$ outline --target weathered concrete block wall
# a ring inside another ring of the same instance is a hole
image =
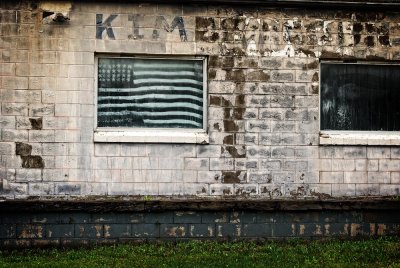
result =
[[[1,110],[0,119],[1,132],[0,149],[0,196],[6,198],[25,198],[29,196],[150,195],[243,196],[271,198],[335,197],[373,195],[398,195],[400,188],[400,149],[395,146],[319,146],[319,59],[400,60],[400,14],[388,11],[377,12],[369,11],[299,9],[263,7],[227,6],[90,3],[79,2],[49,3],[2,1],[0,5],[0,89]],[[209,144],[94,143],[93,139],[95,116],[95,53],[117,53],[155,55],[203,55],[208,57],[208,124]],[[66,14],[69,20],[54,21],[52,16],[45,17],[50,12]]]

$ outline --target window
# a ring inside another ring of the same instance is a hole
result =
[[[105,57],[97,57],[97,111],[95,141],[102,142],[156,142],[191,143],[208,143],[206,132],[206,86],[205,63],[204,58],[161,58],[139,57]]]
[[[400,127],[400,105],[397,104],[400,97],[400,66],[392,64],[377,64],[343,63],[323,62],[320,66],[320,83],[321,87],[320,114],[321,144],[372,144],[392,145],[398,144]]]

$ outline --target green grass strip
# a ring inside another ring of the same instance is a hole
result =
[[[351,240],[309,241],[294,240],[287,242],[265,242],[261,243],[247,242],[234,242],[226,243],[205,241],[201,242],[196,241],[173,244],[169,243],[124,244],[111,246],[102,246],[91,248],[69,249],[45,249],[9,251],[0,251],[0,267],[132,267],[400,267],[400,238],[392,237],[357,241]]]

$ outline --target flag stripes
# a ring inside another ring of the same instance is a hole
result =
[[[143,59],[126,58],[100,58],[98,66],[98,127],[139,127],[162,128],[203,128],[203,65],[202,60]]]

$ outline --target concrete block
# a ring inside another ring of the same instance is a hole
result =
[[[32,182],[41,181],[42,179],[42,170],[40,169],[16,169],[16,181],[19,182]]]
[[[233,170],[234,168],[234,160],[232,159],[228,159],[210,158],[210,170]]]
[[[229,219],[229,214],[226,212],[205,212],[201,213],[201,222],[204,223],[227,223]]]
[[[43,180],[44,182],[63,181],[67,178],[69,173],[67,169],[43,169]]]
[[[210,162],[209,158],[185,158],[184,163],[184,169],[187,170],[209,170],[210,168]]]
[[[89,77],[94,77],[94,67],[95,66],[87,64],[89,65],[70,65],[68,68],[68,77],[87,78],[85,77],[91,78]]]
[[[119,156],[121,151],[121,145],[117,144],[95,144],[95,156]]]
[[[16,228],[15,224],[0,224],[0,237],[1,239],[5,239],[16,238]]]
[[[190,224],[188,228],[189,228],[189,236],[191,237],[204,238],[202,237],[207,238],[214,237],[215,233],[215,228],[214,224]]]
[[[392,147],[390,150],[391,153],[390,158],[395,159],[399,159],[400,157],[400,148]]]
[[[54,104],[30,104],[29,107],[29,115],[32,116],[49,116],[54,115],[55,111],[55,109]]]
[[[296,74],[295,76],[295,71],[287,70],[280,70],[278,71],[272,71],[271,74],[271,80],[274,82],[294,82],[295,80]]]
[[[105,237],[104,236],[104,229],[102,224],[76,224],[75,227],[75,236],[81,238],[96,238],[96,239]]]
[[[41,155],[49,155],[53,156],[57,155],[60,156],[67,155],[67,145],[63,143],[44,143],[43,142]]]
[[[380,185],[378,184],[371,184],[361,183],[357,183],[356,186],[356,195],[359,196],[378,196],[380,192]]]
[[[267,120],[247,120],[245,126],[246,132],[270,132],[271,128],[271,123]]]
[[[368,172],[368,183],[376,183],[389,184],[390,182],[390,172]]]
[[[32,142],[45,142],[43,143],[54,142],[55,140],[55,132],[52,130],[30,130],[29,133],[29,141]]]
[[[257,133],[250,133],[246,134],[238,133],[236,135],[235,133],[236,140],[236,144],[241,145],[257,145],[259,142],[259,138]]]
[[[379,193],[380,195],[385,196],[398,196],[400,192],[400,184],[390,184],[392,185],[381,184],[380,186]]]
[[[121,156],[146,156],[145,145],[141,144],[123,144],[125,145],[121,146],[121,153],[120,151]]]
[[[22,224],[16,226],[16,234],[17,238],[22,239],[37,239],[44,238],[45,234],[45,229],[44,225],[40,224]]]
[[[213,196],[229,196],[234,194],[234,192],[233,185],[229,184],[210,184],[210,194]]]
[[[355,162],[354,160],[338,159],[332,159],[332,171],[355,171]]]
[[[269,102],[270,97],[267,95],[251,95],[246,97],[246,108],[249,107],[260,107],[258,108],[264,107],[268,107],[270,100]],[[253,113],[257,116],[258,114],[256,109],[253,109]],[[250,109],[246,109],[247,112]]]
[[[400,170],[400,160],[395,159],[391,160],[387,159],[380,159],[379,162],[379,171],[396,171]]]
[[[158,168],[163,169],[170,169],[174,170],[179,169],[179,170],[184,169],[184,159],[180,158],[159,158],[158,161]],[[188,158],[185,158],[185,162],[186,160]]]
[[[2,129],[1,133],[2,135],[2,141],[8,142],[6,141],[21,142],[28,142],[28,130],[18,130],[6,129]]]
[[[115,238],[130,237],[132,236],[131,225],[132,224],[122,223],[118,223],[114,224],[104,224],[104,237],[107,238]]]
[[[271,148],[268,146],[247,146],[246,151],[246,156],[249,158],[270,158],[271,156]]]
[[[358,184],[367,183],[368,181],[368,177],[367,172],[344,172],[344,183],[354,183]]]
[[[28,78],[26,77],[25,77],[6,76],[2,78],[2,88],[5,89],[10,89],[14,90],[19,89],[28,89]]]
[[[356,184],[333,184],[332,187],[332,196],[337,197],[342,197],[355,196],[356,192]]]
[[[57,195],[79,195],[81,192],[82,191],[81,186],[80,184],[66,183],[57,183],[55,186],[55,191]]]
[[[132,159],[128,157],[111,157],[113,158],[109,158],[109,160],[111,164],[111,168],[114,169],[131,169],[132,167]]]
[[[370,159],[377,159],[386,158],[390,158],[390,148],[380,147],[367,147],[367,158]]]
[[[161,212],[159,213],[149,213],[144,215],[144,222],[147,223],[152,224],[169,223],[173,223],[174,221],[174,216],[173,212]]]
[[[291,133],[295,132],[296,128],[296,124],[294,122],[286,121],[271,121],[271,131],[274,133],[287,132],[291,132]]]
[[[56,104],[55,107],[55,116],[69,116],[76,117],[80,116],[80,105],[78,104]]]
[[[2,115],[6,115],[13,116],[11,115],[27,116],[28,114],[28,108],[26,104],[20,103],[3,103],[2,106]]]
[[[55,142],[59,142],[64,143],[69,142],[73,143],[74,142],[80,142],[81,134],[79,130],[56,130],[54,131],[55,135]]]
[[[254,169],[258,169],[258,160],[241,160],[239,159],[235,161],[235,170],[241,170]]]
[[[241,237],[242,235],[242,224],[224,223],[219,223],[217,224],[216,225],[216,237],[221,237],[234,238]]]
[[[173,222],[178,224],[185,223],[201,223],[201,216],[199,213],[193,212],[174,212],[174,215]]]
[[[0,142],[0,155],[10,155],[11,153],[15,151],[15,144],[10,142],[6,143],[8,142]]]
[[[205,158],[206,157],[219,157],[221,153],[221,146],[217,145],[209,145],[205,146],[197,146],[196,149],[196,156]]]
[[[189,234],[188,224],[160,224],[160,237],[164,237],[177,238],[187,237]]]
[[[57,223],[64,224],[79,224],[90,223],[91,221],[91,216],[89,213],[83,212],[69,212],[60,214],[59,218],[57,221]],[[78,236],[77,232],[76,234],[75,232],[75,236]]]
[[[16,124],[14,125],[13,129],[18,129],[22,130],[23,129],[27,130],[32,129],[32,127],[31,123],[29,119],[29,117],[22,116],[18,116],[16,120]]]
[[[134,169],[141,170],[139,169],[146,170],[155,170],[159,168],[159,158],[153,157],[134,157],[132,161],[133,169]]]
[[[391,172],[391,178],[390,183],[393,184],[400,184],[400,172]]]
[[[271,150],[271,157],[274,158],[289,158],[294,157],[294,152],[295,152],[294,148],[286,147],[272,147]]]
[[[281,96],[277,95],[273,95],[270,99],[270,106],[273,107],[280,107],[285,108],[290,107],[294,107],[295,101],[295,96],[284,96],[286,95]]]
[[[318,108],[319,104],[319,97],[317,96],[296,96],[295,101],[295,107],[305,108],[309,108],[314,109]],[[315,112],[312,117],[317,116],[317,115]]]
[[[252,223],[246,223],[248,224],[243,224],[243,227],[241,236],[243,237],[252,238],[250,237],[256,238],[265,237],[269,237],[274,234],[273,233],[272,229],[272,225],[268,223],[256,223],[250,224]]]
[[[152,223],[150,224],[132,224],[131,227],[132,237],[148,238],[159,237],[160,235],[160,231],[159,227],[160,225],[156,223]]]
[[[0,128],[5,129],[15,129],[16,127],[16,120],[15,116],[0,116]]]
[[[348,146],[347,148],[347,146],[343,148],[344,158],[367,158],[366,147]]]
[[[344,179],[344,173],[342,172],[320,172],[320,183],[343,183]],[[346,183],[349,183],[347,180]],[[366,173],[365,174],[366,176]]]
[[[254,196],[258,195],[258,185],[256,184],[244,184],[246,185],[239,184],[235,184],[234,187],[234,191],[235,195],[242,196]]]
[[[48,224],[50,225],[46,225],[46,238],[61,238],[74,237],[74,233],[75,229],[73,224]]]
[[[54,195],[55,192],[54,185],[53,183],[48,183],[38,182],[36,183],[29,183],[28,186],[29,195],[34,196],[49,196]]]
[[[260,119],[264,119],[279,120],[279,121],[284,119],[285,118],[285,114],[288,109],[286,108],[260,108],[259,111],[259,117]]]

